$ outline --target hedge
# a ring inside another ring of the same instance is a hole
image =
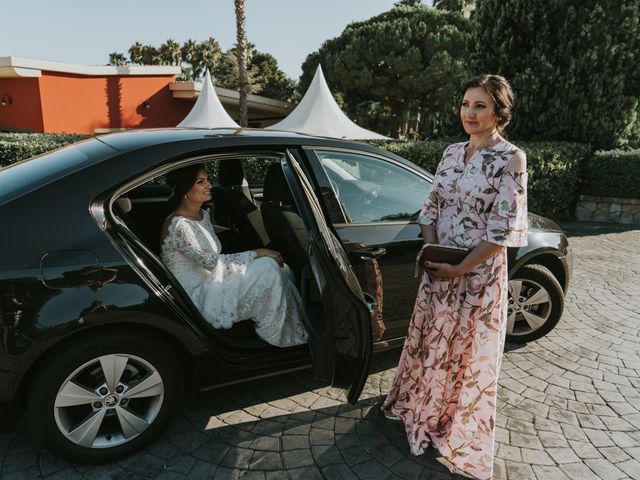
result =
[[[528,194],[529,211],[548,217],[565,220],[573,218],[576,204],[580,191],[583,166],[591,155],[591,148],[587,144],[564,142],[526,142],[512,141],[526,152],[529,177]],[[454,142],[436,141],[414,142],[384,141],[367,142],[383,148],[410,160],[433,173],[446,146]]]
[[[637,152],[599,152],[591,159],[592,154],[589,145],[565,142],[523,142],[513,141],[527,153],[529,177],[529,210],[555,219],[572,219],[575,211],[575,206],[579,193],[607,196],[620,196],[640,198],[640,181],[636,181],[640,170],[640,156]],[[17,134],[0,134],[0,166],[4,166],[88,137],[87,135],[55,134]],[[434,172],[445,148],[454,141],[435,140],[414,142],[389,140],[391,141],[371,141],[367,142],[397,154],[421,166],[429,171]],[[584,165],[588,165],[586,187],[589,191],[580,191],[583,186],[581,180],[585,174]],[[608,163],[605,168],[600,164],[601,160]],[[610,177],[605,178],[602,174],[605,170]],[[629,164],[633,164],[633,168],[629,171]]]
[[[598,151],[586,162],[584,174],[584,185],[581,191],[582,194],[604,197],[635,198],[640,200],[640,149],[624,151],[620,150]]]
[[[68,144],[91,137],[89,135],[69,134],[42,134],[36,133],[32,134],[18,133],[0,133],[0,168],[45,152],[56,149]]]

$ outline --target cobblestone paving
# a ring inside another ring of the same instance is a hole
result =
[[[495,470],[495,479],[640,479],[640,230],[614,233],[597,233],[570,237],[575,256],[574,279],[561,323],[544,339],[522,346],[508,345],[500,379]],[[167,433],[143,452],[118,463],[102,466],[78,466],[61,462],[36,446],[24,426],[17,433],[0,435],[0,476],[3,480],[44,478],[51,479],[253,479],[435,479],[454,478],[436,462],[433,450],[418,458],[411,456],[400,424],[383,420],[377,407],[390,387],[400,352],[392,351],[377,356],[360,404],[350,407],[338,391],[315,384],[305,372],[211,392],[188,401]]]

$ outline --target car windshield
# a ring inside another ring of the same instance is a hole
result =
[[[37,156],[0,169],[0,205],[31,191],[56,179],[62,177],[87,165],[91,157],[94,161],[104,158],[110,153],[117,153],[114,149],[96,140],[88,140]]]

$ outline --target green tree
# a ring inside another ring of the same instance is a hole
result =
[[[140,63],[144,65],[157,65],[161,64],[161,58],[158,50],[155,46],[151,45],[142,45],[140,55]]]
[[[291,100],[295,97],[296,89],[296,82],[288,77],[279,67],[276,59],[271,54],[254,51],[251,57],[249,69],[252,82],[251,91],[257,94],[271,98],[285,100]]]
[[[160,46],[158,50],[158,54],[161,64],[168,65],[180,65],[182,55],[181,50],[181,46],[172,39],[168,39],[167,41]]]
[[[170,38],[158,48],[152,45],[145,45],[139,42],[133,43],[129,49],[130,62],[135,64],[156,65],[164,64],[179,65],[183,68],[179,80],[197,80],[201,78],[205,69],[209,69],[216,86],[237,90],[240,88],[238,58],[236,46],[223,53],[217,40],[210,37],[199,43],[191,39],[180,45]],[[248,92],[287,101],[296,97],[296,82],[287,77],[279,67],[276,59],[270,54],[257,51],[254,44],[247,43],[246,50]],[[110,65],[116,62],[126,62],[126,57],[122,54],[113,51],[109,58]]]
[[[205,69],[209,69],[212,74],[217,64],[220,60],[222,56],[222,51],[218,42],[214,38],[210,37],[200,43],[197,48],[195,59],[192,63],[193,73],[194,79],[197,79],[204,74]]]
[[[511,133],[519,138],[588,142],[598,147],[607,148],[640,143],[640,71],[638,64],[640,57],[640,0],[584,0],[580,2],[569,0],[481,0],[473,17],[477,25],[476,70],[502,74],[511,82],[518,98],[514,111]]]
[[[113,52],[109,54],[109,65],[120,66],[125,65],[127,62],[126,56],[123,53],[119,52]]]
[[[475,7],[475,0],[434,0],[433,3],[434,8],[454,12],[462,13],[467,14],[471,12]]]
[[[144,45],[139,42],[134,42],[129,49],[129,56],[131,63],[136,64],[142,64],[142,50]]]
[[[469,74],[468,60],[472,35],[472,23],[460,14],[433,9],[415,0],[406,0],[396,4],[392,9],[368,20],[351,24],[339,36],[324,43],[320,50],[309,55],[303,65],[303,73],[300,79],[300,92],[306,91],[318,63],[321,63],[331,88],[343,96],[346,110],[362,125],[394,136],[410,134],[410,129],[424,136],[443,135],[458,131],[457,110],[459,85]],[[369,114],[376,111],[375,117]]]
[[[234,50],[230,48],[230,50],[222,54],[212,70],[212,74],[215,79],[216,85],[225,88],[236,90],[239,88],[239,72],[237,56]]]
[[[294,100],[296,93],[296,82],[288,77],[279,67],[276,58],[269,54],[257,51],[252,43],[247,44],[247,67],[248,93],[255,94],[286,101]],[[213,70],[212,73],[218,86],[235,90],[239,90],[239,72],[236,48],[235,46],[223,54]]]

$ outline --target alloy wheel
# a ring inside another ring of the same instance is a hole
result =
[[[528,279],[514,279],[509,281],[508,309],[507,326],[507,334],[513,336],[518,336],[527,335],[538,330],[543,327],[549,318],[552,311],[552,302],[550,294],[544,286],[534,280]]]
[[[98,357],[85,363],[70,374],[62,384],[55,398],[54,407],[55,422],[61,433],[72,442],[80,446],[90,448],[109,448],[126,443],[141,434],[153,423],[161,408],[165,397],[164,384],[161,376],[153,365],[141,358],[128,354],[111,354]]]

